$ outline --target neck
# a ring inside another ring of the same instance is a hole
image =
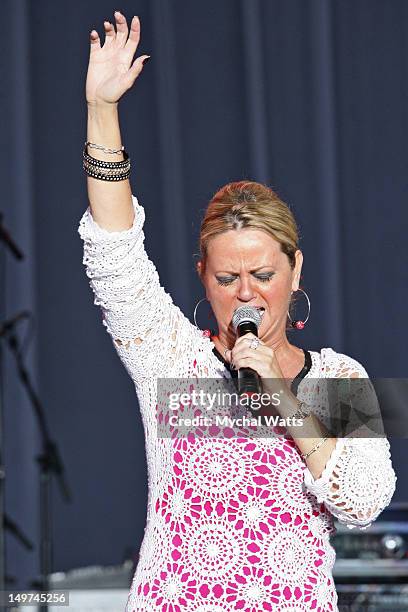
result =
[[[271,335],[270,338],[261,337],[260,339],[269,347],[273,350],[280,369],[285,379],[292,380],[304,365],[304,355],[303,350],[289,343],[285,332],[283,329],[279,334]],[[212,340],[218,351],[228,363],[230,360],[230,353],[225,353],[226,349],[232,349],[236,340],[236,336],[231,336],[227,333],[223,334],[221,333],[217,336],[213,336]]]
[[[260,338],[268,347],[272,348],[284,378],[291,380],[300,370],[304,363],[304,354],[302,349],[290,344],[284,332],[270,339]],[[218,336],[213,336],[212,340],[219,353],[229,362],[229,354],[225,353],[226,349],[230,349],[234,346],[236,338],[221,334]]]
[[[284,361],[289,358],[290,359],[294,352],[298,353],[300,349],[290,344],[284,331],[279,332],[269,338],[260,338],[268,347],[272,348],[278,359]],[[220,332],[219,335],[213,336],[212,339],[221,354],[227,349],[232,349],[236,341],[236,337],[227,332],[227,333]]]

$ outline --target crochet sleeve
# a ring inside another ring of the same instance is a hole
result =
[[[111,337],[121,360],[135,383],[144,378],[161,376],[171,367],[177,357],[184,328],[192,325],[161,286],[156,268],[145,252],[143,226],[145,218],[144,208],[138,203],[136,196],[132,196],[135,215],[133,226],[127,230],[110,232],[100,227],[94,220],[89,207],[81,219],[78,231],[84,242],[84,253],[83,260],[94,296],[94,304],[100,306],[102,311],[103,323]]]
[[[306,488],[317,497],[318,502],[323,502],[327,508],[338,521],[347,525],[349,529],[358,528],[367,529],[371,524],[389,504],[395,491],[397,478],[392,466],[389,443],[386,437],[358,437],[357,432],[353,432],[353,437],[338,438],[336,445],[322,473],[318,479],[314,479],[307,466],[304,471],[304,483]],[[344,355],[336,355],[340,359],[337,365],[337,371],[333,370],[332,377],[351,378],[368,378],[366,371],[358,362]],[[367,381],[367,385],[371,386],[371,382]]]

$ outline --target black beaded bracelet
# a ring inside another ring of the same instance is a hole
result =
[[[127,172],[123,174],[117,175],[108,175],[102,174],[95,172],[90,171],[89,169],[85,169],[86,174],[91,177],[96,179],[108,181],[116,181],[125,180],[129,178],[130,176],[130,170]]]
[[[114,181],[125,180],[129,178],[130,174],[131,161],[125,149],[123,149],[124,160],[122,160],[115,162],[108,162],[103,160],[99,160],[89,155],[87,151],[87,145],[85,145],[83,152],[83,167],[87,175],[99,180]]]
[[[109,167],[101,166],[97,164],[92,164],[86,159],[84,159],[83,162],[85,169],[88,169],[93,172],[98,172],[102,174],[118,174],[126,172],[130,169],[130,164],[129,160],[124,166]]]

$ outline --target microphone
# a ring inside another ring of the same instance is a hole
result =
[[[258,328],[262,320],[262,316],[257,308],[250,306],[242,306],[235,309],[232,319],[232,325],[238,337],[240,337],[247,333],[252,333],[258,337]],[[249,396],[255,393],[260,393],[262,388],[260,377],[257,372],[250,368],[245,367],[238,369],[238,391],[241,396],[245,394]]]

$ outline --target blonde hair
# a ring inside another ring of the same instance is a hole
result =
[[[286,203],[282,201],[274,191],[265,185],[252,181],[241,181],[229,183],[217,191],[209,203],[201,225],[199,246],[201,256],[202,274],[204,273],[209,243],[211,239],[220,234],[229,230],[249,228],[265,231],[280,244],[282,252],[286,254],[292,269],[295,265],[295,256],[299,239],[297,225],[293,215]]]

